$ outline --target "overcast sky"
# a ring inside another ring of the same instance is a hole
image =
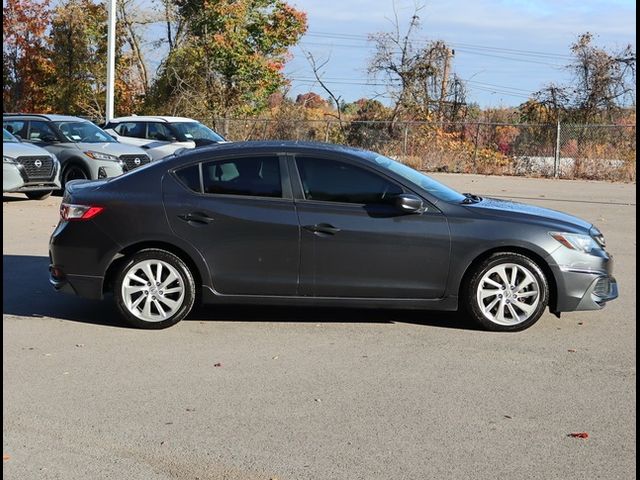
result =
[[[636,8],[634,0],[429,0],[420,13],[422,27],[418,37],[428,40],[443,40],[454,48],[453,71],[468,81],[468,101],[476,101],[482,106],[516,106],[526,100],[527,96],[549,82],[567,81],[567,71],[561,67],[569,61],[569,45],[582,33],[588,31],[596,35],[595,44],[613,49],[622,48],[630,43],[635,47],[636,26],[635,22]],[[312,52],[316,59],[330,59],[322,74],[331,88],[347,102],[385,92],[383,87],[367,85],[373,81],[367,77],[366,67],[373,51],[366,39],[368,34],[393,29],[393,0],[288,0],[292,4],[307,13],[309,29],[300,45],[293,49],[293,57],[286,67],[287,75],[293,78],[291,95],[313,90],[327,97],[320,88],[308,80],[313,78],[311,69],[303,54],[303,49]],[[414,11],[414,1],[396,0],[396,11],[405,24]]]

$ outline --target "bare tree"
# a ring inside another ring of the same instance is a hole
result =
[[[391,128],[401,116],[425,120],[429,120],[437,111],[439,119],[444,120],[444,106],[447,93],[448,71],[452,51],[443,41],[427,42],[420,42],[415,38],[420,26],[419,12],[425,7],[417,4],[405,31],[402,30],[396,8],[394,3],[393,31],[371,34],[370,39],[374,44],[376,51],[369,64],[369,74],[381,80],[388,85],[387,92],[394,102],[391,118]]]
[[[581,35],[571,48],[575,61],[568,67],[574,78],[573,103],[572,107],[578,112],[580,120],[586,123],[604,115],[610,121],[615,111],[626,106],[635,106],[635,80],[636,54],[631,45],[620,51],[610,51],[592,45],[593,35],[588,32]]]
[[[341,96],[336,96],[332,90],[328,88],[326,84],[322,79],[323,72],[320,71],[329,63],[330,57],[318,64],[313,55],[307,51],[305,55],[311,66],[315,78],[320,86],[329,96],[336,108],[336,114],[328,113],[326,115],[332,116],[338,120],[340,126],[340,130],[344,133],[343,119],[342,121]]]

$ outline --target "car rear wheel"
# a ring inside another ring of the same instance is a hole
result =
[[[495,331],[521,331],[533,325],[542,315],[548,303],[549,293],[548,283],[544,274],[536,263],[526,256],[516,253],[500,252],[492,255],[480,263],[473,271],[465,288],[462,299],[467,311],[476,322],[485,329]]]
[[[185,263],[177,256],[169,252],[158,249],[146,249],[137,253],[125,262],[118,275],[114,287],[114,295],[117,308],[128,323],[138,328],[155,329],[161,329],[176,324],[188,314],[194,305],[196,288],[193,275]]]
[[[52,191],[35,191],[33,192],[25,192],[25,194],[29,199],[34,200],[43,200],[47,198],[51,195]]]

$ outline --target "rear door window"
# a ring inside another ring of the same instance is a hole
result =
[[[255,157],[237,158],[203,163],[203,181],[204,193],[278,198],[282,198],[282,187],[279,158],[275,156],[259,156]]]

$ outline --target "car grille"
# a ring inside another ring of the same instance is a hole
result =
[[[126,171],[129,171],[146,164],[151,161],[148,156],[143,154],[137,155],[122,155],[118,158],[124,162]]]
[[[603,277],[598,280],[594,288],[593,293],[597,296],[603,298],[609,296],[610,292],[610,282],[608,278]]]
[[[40,180],[49,180],[53,174],[54,160],[49,156],[31,156],[27,157],[19,157],[16,159],[24,168],[29,181]]]

